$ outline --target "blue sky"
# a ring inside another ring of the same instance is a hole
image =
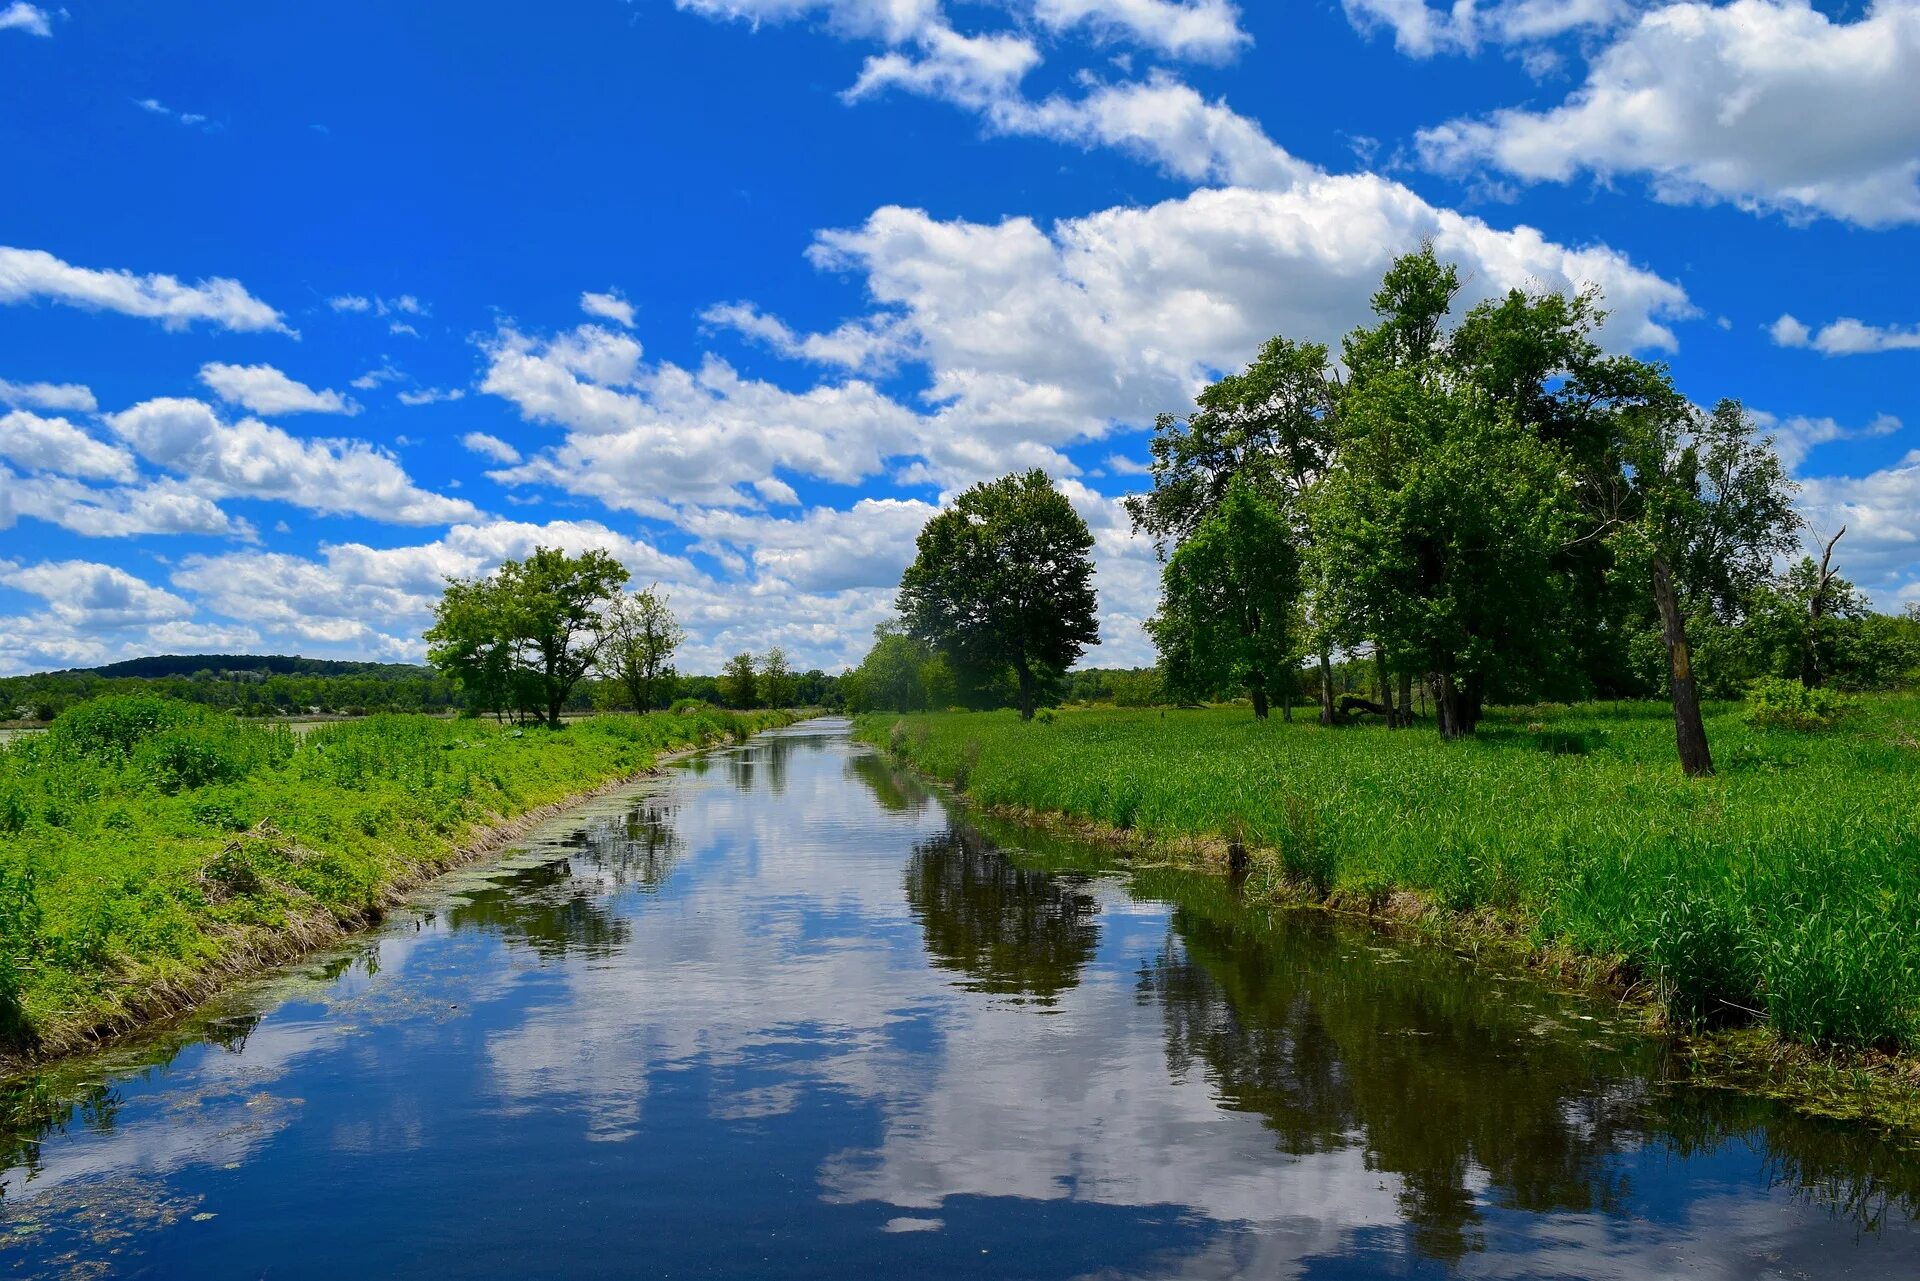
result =
[[[1516,285],[1605,289],[1609,346],[1667,359],[1696,400],[1738,395],[1779,434],[1814,529],[1848,527],[1841,564],[1887,610],[1920,596],[1920,255],[1920,1],[1636,5],[1629,0],[1354,0],[1289,6],[1192,0],[587,0],[534,13],[520,5],[0,3],[0,672],[88,664],[142,653],[219,650],[412,659],[444,575],[474,575],[539,543],[605,547],[668,591],[694,634],[683,668],[780,643],[805,666],[856,662],[887,607],[916,530],[945,494],[1018,465],[1052,469],[1097,532],[1104,643],[1088,662],[1144,663],[1156,569],[1114,501],[1141,484],[1147,426],[1272,333],[1330,341],[1357,321],[1386,261],[1431,235],[1479,296]]]

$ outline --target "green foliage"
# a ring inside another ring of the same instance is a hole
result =
[[[1031,717],[1048,674],[1065,671],[1098,637],[1091,551],[1094,540],[1084,521],[1043,471],[1035,470],[976,485],[961,494],[952,507],[931,518],[918,537],[916,558],[902,576],[898,606],[908,634],[945,655],[958,676],[971,680],[1013,669],[1023,716]]]
[[[1920,698],[1872,697],[1828,734],[1801,737],[1748,726],[1738,705],[1706,706],[1722,759],[1720,775],[1694,782],[1660,766],[1672,753],[1672,712],[1659,704],[1622,703],[1492,709],[1476,740],[1451,745],[1365,726],[1339,730],[1253,721],[1230,711],[1065,711],[1044,731],[1001,713],[862,718],[856,732],[943,780],[965,773],[967,794],[979,803],[1072,814],[1163,839],[1190,836],[1237,839],[1272,859],[1263,865],[1308,892],[1370,903],[1391,890],[1417,891],[1450,910],[1495,912],[1538,941],[1614,962],[1658,988],[1676,1020],[1719,1022],[1760,1018],[1784,1035],[1804,1040],[1920,1050],[1920,807],[1913,800]]]
[[[1748,724],[1768,728],[1810,731],[1828,729],[1835,725],[1850,707],[1849,700],[1823,687],[1809,688],[1797,681],[1764,676],[1750,685],[1746,694],[1744,715]]]
[[[610,682],[622,688],[631,709],[644,714],[657,706],[662,695],[670,692],[673,677],[672,658],[687,636],[669,608],[666,598],[654,588],[639,593],[614,595],[607,603],[600,621],[602,642],[597,659]]]
[[[538,547],[522,561],[508,560],[488,577],[470,581],[450,579],[426,636],[429,662],[470,691],[480,705],[498,712],[507,709],[554,727],[576,685],[597,663],[607,638],[601,616],[629,574],[610,554],[595,548],[573,557],[558,549]]]
[[[1215,506],[1183,540],[1164,566],[1162,608],[1147,624],[1171,684],[1180,691],[1197,697],[1224,686],[1242,686],[1251,694],[1256,717],[1267,716],[1269,684],[1298,663],[1299,558],[1282,511],[1246,479],[1235,479]]]
[[[757,705],[760,693],[753,655],[743,652],[729,659],[719,679],[719,690],[727,705],[736,709],[748,709]]]
[[[760,659],[758,682],[760,699],[767,707],[780,708],[790,706],[793,698],[795,680],[785,653],[780,647],[774,646]]]
[[[384,887],[438,869],[480,827],[646,767],[663,749],[742,735],[785,719],[773,713],[739,717],[703,702],[675,717],[597,717],[552,733],[527,734],[488,722],[392,714],[322,725],[302,737],[195,705],[141,696],[100,699],[71,708],[47,731],[0,746],[0,1043],[17,1046],[41,1037],[63,1043],[137,1002],[152,986],[187,986],[195,975],[256,947],[291,921],[351,921],[377,906]]]
[[[186,655],[131,660],[98,668],[0,678],[0,721],[27,712],[26,719],[50,721],[62,710],[99,698],[120,695],[149,695],[220,708],[248,716],[308,714],[358,707],[374,710],[423,711],[457,707],[461,699],[453,683],[426,666],[316,660],[282,656],[222,655]]]
[[[149,695],[126,695],[99,699],[73,707],[59,716],[49,730],[48,741],[60,755],[108,764],[126,761],[145,740],[170,729],[203,719],[192,705]]]
[[[848,704],[856,711],[889,711],[902,712],[924,710],[934,705],[927,678],[934,657],[925,645],[893,627],[882,625],[877,631],[875,644],[862,661],[848,676]],[[951,678],[943,680],[947,693],[951,693]]]

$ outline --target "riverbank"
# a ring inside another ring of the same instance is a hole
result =
[[[243,976],[291,959],[371,921],[408,889],[464,861],[492,852],[562,806],[657,767],[669,755],[793,721],[797,713],[776,712],[599,717],[553,732],[415,715],[391,715],[321,726],[304,735],[241,722],[217,711],[161,698],[100,699],[66,712],[49,731],[0,747],[0,1069],[72,1050],[189,1007]]]
[[[1872,699],[1834,730],[1812,735],[1747,727],[1734,707],[1713,708],[1708,722],[1722,773],[1700,783],[1684,780],[1672,763],[1671,724],[1658,704],[1497,711],[1475,742],[1443,744],[1429,731],[1254,722],[1245,710],[1061,712],[1052,722],[1021,723],[1009,713],[865,717],[855,731],[919,772],[955,786],[983,809],[1070,821],[1076,831],[1226,869],[1244,853],[1248,887],[1276,901],[1311,903],[1524,959],[1565,979],[1630,995],[1663,1024],[1695,1033],[1715,1029],[1711,1055],[1737,1039],[1750,1043],[1735,1057],[1799,1095],[1828,1094],[1839,1112],[1913,1110],[1920,1023],[1920,699]],[[1865,1093],[1840,1087],[1866,1072]]]

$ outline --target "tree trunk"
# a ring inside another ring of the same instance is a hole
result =
[[[1413,681],[1411,672],[1401,672],[1399,679],[1399,714],[1400,718],[1399,727],[1411,727],[1414,718],[1413,701]]]
[[[1255,719],[1263,721],[1269,718],[1269,698],[1262,672],[1255,670],[1249,674],[1248,685]]]
[[[1336,723],[1336,718],[1333,681],[1329,650],[1323,647],[1318,654],[1319,674],[1319,694],[1320,704],[1319,723],[1325,726],[1330,726]]]
[[[1395,706],[1391,675],[1388,670],[1384,651],[1376,645],[1375,650],[1376,668],[1379,686],[1379,702],[1385,709],[1385,722],[1388,728],[1396,727],[1398,720],[1398,712]]]
[[[1294,687],[1297,678],[1294,673],[1290,673],[1281,690],[1283,722],[1291,724],[1293,720],[1293,709]]]
[[[1808,599],[1808,627],[1803,648],[1801,679],[1804,687],[1811,689],[1820,687],[1823,681],[1818,652],[1819,636],[1822,621],[1826,613],[1829,591],[1834,575],[1831,565],[1833,548],[1846,531],[1844,524],[1824,548],[1815,585]]]
[[[1474,724],[1474,700],[1449,671],[1434,675],[1433,688],[1436,720],[1440,735],[1445,740],[1454,740],[1472,736]]]
[[[1663,636],[1669,655],[1671,694],[1678,752],[1683,772],[1690,777],[1711,775],[1714,771],[1700,708],[1696,681],[1691,671],[1689,650],[1683,618],[1672,582],[1670,568],[1664,558],[1655,557],[1652,565],[1654,593],[1663,626]]]
[[[1022,660],[1014,663],[1018,686],[1018,705],[1022,721],[1031,721],[1034,715],[1037,698],[1034,677],[1030,667],[1026,661]]]

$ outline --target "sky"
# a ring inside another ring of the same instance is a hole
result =
[[[1051,471],[1095,532],[1102,642],[1086,664],[1147,664],[1158,567],[1117,502],[1143,487],[1151,423],[1276,334],[1331,343],[1358,322],[1388,262],[1428,239],[1463,271],[1463,305],[1510,288],[1602,290],[1607,347],[1665,361],[1697,403],[1737,396],[1779,440],[1811,532],[1846,530],[1837,561],[1883,610],[1920,596],[1920,0],[1639,4],[1628,0],[1315,0],[585,0],[531,10],[520,4],[0,3],[0,675],[159,653],[246,652],[417,662],[440,587],[543,545],[605,549],[666,594],[691,633],[682,671],[779,644],[801,668],[859,661],[927,517],[968,483],[1033,465]]]

